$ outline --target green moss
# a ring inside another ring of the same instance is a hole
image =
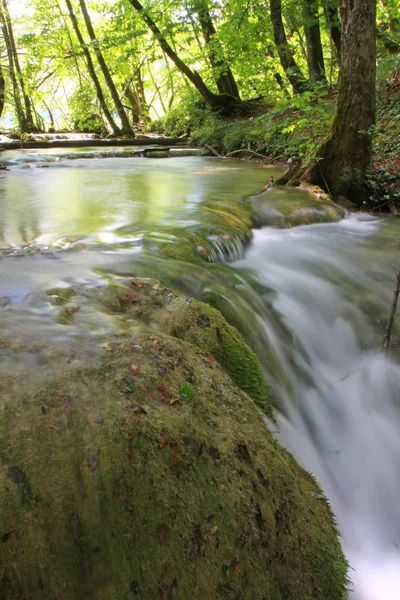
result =
[[[247,393],[263,411],[272,417],[270,391],[267,385],[259,362],[255,354],[244,342],[237,329],[228,324],[220,312],[208,305],[182,296],[156,282],[145,283],[141,280],[130,279],[130,287],[113,284],[101,294],[102,302],[122,312],[132,315],[144,323],[149,323],[174,337],[182,339],[199,348],[209,363],[217,361],[230,376],[239,388]]]
[[[0,417],[0,577],[2,596],[15,600],[77,600],[126,600],[133,598],[221,598],[243,600],[340,600],[346,597],[346,568],[332,514],[317,485],[273,439],[253,401],[239,389],[218,362],[205,356],[220,345],[233,361],[236,351],[252,370],[255,362],[234,329],[229,327],[214,309],[178,296],[159,284],[134,280],[128,289],[119,284],[93,297],[97,305],[119,308],[131,328],[128,336],[90,340],[80,353],[86,358],[77,360],[77,339],[58,353],[56,341],[49,341],[47,368],[38,367],[33,382],[10,370],[0,379],[1,412]],[[189,325],[169,323],[183,313]],[[182,398],[181,389],[193,391],[190,402]],[[152,328],[142,324],[150,317]]]

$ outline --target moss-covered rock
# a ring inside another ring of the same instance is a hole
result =
[[[269,226],[283,228],[287,228],[300,225],[306,225],[317,223],[336,222],[344,217],[345,211],[340,206],[328,201],[325,193],[322,198],[310,189],[305,190],[274,187],[273,188],[252,198],[253,214],[253,221],[256,226]]]
[[[48,326],[39,344],[28,337],[2,340],[2,377],[0,381],[0,597],[15,600],[74,600],[81,598],[99,600],[219,598],[247,600],[340,600],[346,596],[346,567],[331,512],[316,483],[272,437],[254,401],[234,383],[233,363],[236,351],[252,370],[256,361],[216,311],[172,293],[158,283],[132,280],[128,288],[121,283],[83,293],[78,289],[73,297],[83,307],[62,330],[69,331],[76,319],[83,319],[89,304],[114,314],[121,326],[113,335],[93,337],[81,334],[54,339]],[[261,385],[258,374],[251,392]],[[186,319],[177,320],[182,311]]]

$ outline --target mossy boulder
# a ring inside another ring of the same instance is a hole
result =
[[[345,211],[337,205],[327,200],[327,194],[321,197],[309,189],[305,190],[274,187],[267,191],[252,197],[253,217],[254,224],[260,227],[267,226],[283,228],[287,228],[300,225],[306,225],[318,223],[336,222],[344,217]]]
[[[215,310],[178,296],[157,283],[133,279],[128,288],[120,282],[108,287],[71,295],[83,308],[71,317],[68,325],[54,325],[66,334],[51,337],[51,327],[45,327],[39,343],[27,333],[1,340],[2,358],[0,433],[0,597],[15,600],[74,600],[81,598],[100,600],[219,598],[247,600],[340,600],[346,597],[346,566],[332,514],[317,484],[273,438],[252,398],[227,373],[231,367],[216,351],[225,344],[231,358],[239,348],[252,371],[253,359],[235,333]],[[107,336],[84,335],[83,321],[88,305],[115,315],[121,328]],[[80,334],[67,335],[76,318]],[[221,343],[216,328],[226,340]]]

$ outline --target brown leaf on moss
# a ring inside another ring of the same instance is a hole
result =
[[[174,398],[173,396],[169,402],[169,404],[173,406],[174,405],[180,401],[182,399],[178,396],[174,396]]]
[[[241,567],[238,565],[236,565],[233,572],[234,577],[238,578],[241,572]]]
[[[130,366],[132,373],[136,376],[137,376],[139,372],[139,367],[135,364],[131,364],[131,368]]]
[[[173,395],[171,391],[167,387],[162,384],[159,384],[158,386],[158,390],[160,394],[162,402],[168,402],[172,399]]]
[[[170,470],[175,473],[182,467],[186,460],[186,457],[177,453],[174,449],[171,450],[170,463]]]
[[[141,297],[140,293],[131,291],[129,290],[126,294],[127,299],[132,303],[135,303],[139,301]]]
[[[159,446],[161,449],[165,447],[168,443],[168,439],[166,438],[161,438],[159,441]]]

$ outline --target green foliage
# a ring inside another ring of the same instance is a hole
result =
[[[86,81],[83,86],[76,89],[70,99],[70,104],[71,116],[74,126],[74,130],[81,132],[92,132],[102,134],[105,130],[104,123],[99,113],[99,108],[91,85]]]
[[[318,88],[293,99],[279,101],[273,109],[260,116],[240,121],[221,121],[215,118],[209,118],[204,125],[192,134],[192,140],[194,144],[211,146],[222,153],[228,153],[238,149],[248,149],[274,157],[287,157],[295,155],[309,159],[314,158],[319,144],[328,131],[334,107],[334,101],[328,97],[326,92]]]
[[[192,386],[187,383],[184,384],[184,385],[179,388],[178,393],[180,397],[187,401],[191,401],[193,397],[193,393],[194,393]]]
[[[179,137],[188,134],[202,126],[209,116],[210,112],[206,103],[196,91],[190,89],[186,89],[181,101],[177,106],[173,108],[163,117],[150,123],[147,129],[150,132],[161,133],[173,137]]]

